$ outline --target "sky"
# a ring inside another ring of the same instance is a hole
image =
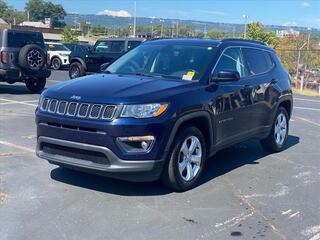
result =
[[[203,21],[208,21],[234,23],[244,23],[243,15],[249,15],[248,22],[259,21],[266,25],[303,26],[303,27],[320,28],[320,0],[228,0],[136,0],[137,10],[137,16],[145,17],[168,18]],[[66,11],[70,13],[93,14],[103,14],[119,16],[132,16],[134,13],[134,0],[51,0],[52,2],[62,4]],[[22,10],[27,0],[7,0],[7,4],[14,7],[19,10]]]

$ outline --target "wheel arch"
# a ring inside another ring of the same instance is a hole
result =
[[[207,156],[210,156],[213,148],[214,139],[214,135],[212,122],[211,117],[209,112],[202,110],[204,111],[192,112],[194,113],[189,113],[180,117],[176,122],[172,130],[167,144],[165,150],[165,160],[167,155],[170,152],[172,144],[174,141],[179,131],[184,127],[188,125],[190,125],[196,127],[200,130],[204,137],[206,142],[206,150]]]
[[[79,63],[84,67],[85,71],[87,71],[87,67],[85,62],[82,58],[76,57],[74,59],[73,57],[70,61],[70,65],[73,63],[78,62]]]

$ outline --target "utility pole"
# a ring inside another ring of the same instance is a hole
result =
[[[161,34],[160,32],[161,39],[163,36],[163,32],[164,24],[164,20],[162,19],[160,19],[161,25]]]
[[[179,22],[176,23],[177,28],[176,32],[177,31],[176,37],[180,38],[179,37]]]
[[[136,1],[134,1],[134,16],[133,31],[133,35],[135,38],[136,34]]]
[[[303,48],[307,43],[305,43],[299,48],[298,55],[297,63],[296,74],[296,81],[298,81],[299,66],[300,64],[301,51]]]
[[[249,17],[248,15],[243,14],[242,16],[244,20],[244,39],[246,39],[247,25],[247,21]]]

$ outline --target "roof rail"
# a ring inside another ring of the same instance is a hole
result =
[[[225,38],[227,39],[222,39],[221,42],[242,42],[253,43],[263,45],[267,46],[266,45],[266,44],[259,41],[251,40],[244,39],[238,38]]]

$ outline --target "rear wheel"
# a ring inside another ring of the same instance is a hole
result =
[[[51,65],[54,70],[59,70],[61,67],[62,62],[61,61],[59,58],[56,57],[51,60]]]
[[[31,91],[36,93],[42,91],[44,88],[46,84],[46,78],[38,78],[40,79],[33,78],[29,78],[25,80],[26,87]]]
[[[281,107],[280,106],[275,117],[274,123],[270,133],[267,138],[261,140],[261,144],[264,149],[270,152],[279,152],[283,150],[286,144],[288,136],[289,124],[289,119],[288,114],[285,108]]]
[[[201,174],[203,170],[206,158],[206,149],[205,140],[200,130],[195,127],[190,126],[183,129],[178,135],[175,141],[173,149],[170,155],[170,158],[165,166],[164,171],[162,175],[162,181],[165,185],[174,190],[179,191],[185,191],[189,189],[193,188],[198,184]]]
[[[84,68],[81,63],[77,62],[74,62],[70,65],[69,70],[69,77],[72,79],[80,77],[85,75],[85,71]]]

